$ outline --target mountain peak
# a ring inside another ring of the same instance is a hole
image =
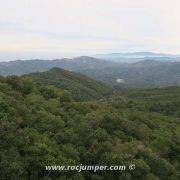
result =
[[[26,76],[31,77],[37,84],[42,85],[52,85],[65,90],[69,91],[74,99],[77,100],[88,100],[102,98],[102,97],[107,95],[112,92],[112,89],[108,87],[104,84],[101,82],[99,82],[90,78],[85,75],[78,73],[77,73],[70,71],[65,70],[60,68],[55,67],[45,72],[43,72],[33,73],[25,75]]]

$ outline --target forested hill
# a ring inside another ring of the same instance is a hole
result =
[[[176,87],[172,88],[141,91],[134,91],[120,92],[108,99],[77,102],[73,101],[68,91],[49,85],[49,78],[56,83],[57,74],[62,73],[69,77],[71,73],[56,69],[51,70],[51,71],[41,74],[38,81],[43,83],[36,83],[29,77],[0,77],[0,171],[1,169],[0,179],[7,180],[17,180],[22,179],[26,180],[53,179],[72,179],[85,180],[89,179],[110,180],[118,179],[141,180],[176,180],[180,179],[179,174],[180,161],[179,157],[180,135],[180,90]],[[75,171],[46,171],[45,166],[49,165],[70,166],[81,165],[101,165],[108,166],[127,165],[126,171],[83,171],[79,172]],[[130,164],[135,164],[135,170],[128,170]],[[86,80],[82,77],[82,82]],[[29,75],[33,78],[35,75]]]
[[[86,100],[99,99],[112,94],[112,89],[106,85],[101,82],[96,81],[86,76],[79,73],[76,73],[62,69],[58,68],[54,68],[50,70],[45,72],[34,73],[26,75],[27,76],[32,78],[37,84],[42,85],[52,85],[60,88],[66,90],[72,94],[73,99],[78,100]]]

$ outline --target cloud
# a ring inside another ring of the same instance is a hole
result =
[[[91,54],[121,51],[152,50],[171,53],[178,53],[180,45],[180,38],[179,34],[180,30],[180,23],[179,19],[180,15],[179,9],[180,5],[180,0],[135,0],[137,1],[129,0],[96,0],[98,1],[90,0],[24,0],[0,0],[0,52],[24,52],[40,52],[41,54],[46,52],[60,54],[65,52],[78,53],[89,53]]]

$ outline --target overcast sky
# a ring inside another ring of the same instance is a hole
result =
[[[180,0],[0,0],[0,60],[24,59],[37,58],[56,58],[64,56],[88,55],[102,53],[123,52],[146,51],[151,51],[178,54],[180,54]]]

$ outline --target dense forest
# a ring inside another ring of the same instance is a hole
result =
[[[142,90],[127,90],[123,89],[109,94],[102,91],[103,86],[92,80],[87,83],[83,83],[87,77],[81,76],[82,84],[77,83],[81,75],[69,72],[71,81],[68,81],[68,72],[62,70],[54,69],[43,74],[32,74],[20,77],[12,76],[6,77],[0,77],[0,137],[1,141],[0,148],[0,166],[1,172],[0,179],[7,180],[31,179],[34,180],[42,179],[46,180],[51,179],[73,179],[111,180],[115,179],[144,180],[156,180],[160,179],[169,180],[175,180],[180,178],[178,174],[180,167],[180,106],[180,88],[176,87],[171,87],[158,89]],[[133,171],[128,170],[124,171],[84,171],[80,172],[74,171],[45,171],[45,165],[80,165],[124,165],[135,164],[137,168]],[[81,92],[86,88],[86,92],[81,96],[74,96],[74,90],[70,90],[74,86]],[[55,82],[50,84],[48,78]],[[90,95],[95,91],[95,96]],[[65,86],[57,85],[65,83]]]
[[[79,73],[72,72],[64,70],[64,69],[57,68],[53,68],[50,70],[45,72],[33,73],[23,76],[26,77],[31,77],[35,83],[36,82],[39,85],[52,85],[59,88],[66,90],[71,93],[71,96],[77,101],[87,100],[91,100],[101,98],[112,94],[113,90],[112,88],[100,82],[98,82],[86,76]]]

